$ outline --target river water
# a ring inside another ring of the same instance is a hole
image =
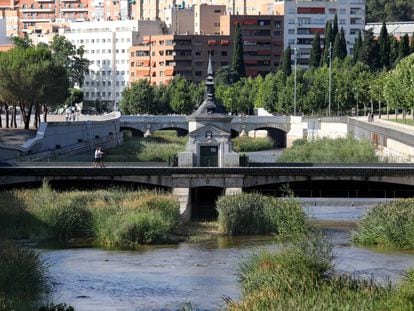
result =
[[[270,237],[237,237],[235,238],[217,238],[213,240],[194,243],[182,243],[172,246],[147,246],[135,251],[118,251],[93,248],[61,249],[41,249],[41,257],[49,267],[49,272],[55,284],[54,301],[67,303],[73,305],[77,311],[112,310],[179,310],[191,305],[194,310],[216,310],[224,305],[223,297],[240,298],[240,289],[237,275],[239,263],[246,259],[249,255],[261,248],[275,248]],[[370,249],[353,246],[350,242],[350,234],[355,225],[355,220],[362,216],[378,200],[318,199],[301,199],[304,209],[324,231],[334,244],[335,266],[337,271],[363,277],[373,277],[379,281],[398,281],[406,269],[414,266],[414,253],[375,248]]]

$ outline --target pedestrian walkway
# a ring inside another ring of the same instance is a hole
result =
[[[353,119],[355,119],[361,122],[365,122],[371,124],[379,126],[384,128],[391,129],[412,135],[414,136],[414,126],[412,126],[395,122],[386,119],[385,120],[383,115],[381,119],[376,116],[375,116],[373,122],[369,122],[367,118],[368,117],[359,117],[357,118],[353,117]]]

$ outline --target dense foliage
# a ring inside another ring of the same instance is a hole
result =
[[[335,275],[333,269],[331,246],[320,234],[316,233],[303,239],[285,246],[275,251],[263,251],[254,255],[246,262],[241,265],[240,278],[243,291],[243,296],[240,302],[230,302],[227,306],[227,310],[289,310],[361,310],[365,311],[374,310],[412,310],[414,306],[412,298],[414,294],[414,271],[408,271],[407,275],[400,285],[392,287],[388,284],[384,285],[376,283],[372,280],[357,279],[349,276]]]
[[[26,190],[4,191],[0,193],[0,200],[8,203],[0,205],[1,236],[15,239],[30,238],[37,240],[52,239],[66,241],[73,238],[82,238],[100,245],[131,248],[141,244],[152,244],[168,242],[179,223],[179,210],[178,203],[171,195],[167,194],[148,191],[127,191],[122,189],[107,191],[79,191],[57,192],[51,189],[49,185],[45,182],[40,189]]]
[[[17,127],[16,121],[17,107],[19,107],[24,123],[25,129],[29,129],[29,123],[33,113],[35,117],[33,126],[37,127],[40,121],[40,116],[43,111],[46,122],[47,111],[62,105],[69,96],[68,88],[76,83],[82,85],[84,75],[88,69],[89,61],[83,58],[83,48],[77,49],[64,37],[55,36],[50,46],[42,43],[35,47],[31,44],[30,40],[15,38],[15,47],[7,52],[0,52],[0,111],[4,107],[6,111],[6,127]],[[13,116],[9,119],[9,111]]]
[[[355,242],[367,245],[381,245],[407,249],[414,249],[414,199],[400,199],[392,202],[380,204],[369,210],[359,223],[353,238]]]
[[[294,142],[292,147],[285,150],[279,158],[277,162],[320,163],[375,163],[379,162],[379,158],[376,156],[374,147],[368,140],[359,140],[351,136],[347,136],[346,138],[338,138],[334,139],[328,138],[318,138],[310,140],[298,140]]]
[[[255,138],[247,136],[240,136],[232,140],[233,146],[233,150],[237,152],[246,152],[255,151],[268,150],[273,148],[274,146],[273,141],[268,137],[259,138]]]
[[[244,193],[240,194],[220,197],[216,204],[218,215],[219,228],[222,233],[231,235],[262,234],[272,233],[284,236],[291,235],[296,235],[305,232],[308,227],[306,217],[299,203],[292,198],[276,199],[255,193]]]
[[[391,22],[406,21],[410,21],[414,19],[414,3],[410,0],[366,0],[367,22],[380,22],[384,21]]]

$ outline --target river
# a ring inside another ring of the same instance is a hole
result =
[[[112,310],[179,310],[190,305],[196,310],[217,310],[224,304],[223,297],[238,299],[240,295],[240,289],[237,280],[238,265],[253,252],[262,247],[275,248],[270,237],[237,237],[235,238],[221,238],[195,243],[182,243],[172,246],[147,246],[135,251],[125,251],[105,250],[97,248],[49,249],[41,249],[41,258],[49,267],[49,272],[55,284],[54,302],[65,302],[74,306],[77,311]],[[376,199],[361,200],[335,199],[303,199],[302,203],[306,211],[324,231],[333,243],[336,270],[341,273],[347,273],[362,277],[373,277],[379,281],[399,281],[404,270],[414,266],[414,252],[404,252],[387,249],[355,247],[350,242],[350,234],[355,225],[355,221],[371,206],[376,203]]]

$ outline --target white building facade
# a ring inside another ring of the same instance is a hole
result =
[[[98,101],[107,105],[107,107],[116,110],[119,106],[123,89],[128,85],[129,77],[129,48],[141,41],[144,35],[162,34],[163,30],[161,21],[154,21],[123,20],[119,21],[108,21],[73,23],[69,24],[69,29],[62,34],[77,47],[83,46],[85,52],[84,57],[90,61],[89,72],[85,77],[83,86],[84,98],[84,102],[94,102]]]
[[[333,20],[336,13],[338,17],[338,29],[344,28],[347,45],[348,55],[352,54],[354,44],[359,32],[365,29],[365,0],[316,0],[300,1],[294,0],[292,1],[276,1],[273,5],[267,7],[275,14],[280,15],[284,15],[284,45],[286,49],[289,45],[293,50],[296,49],[298,54],[297,63],[305,66],[308,64],[313,38],[318,31],[321,36],[322,46],[324,43],[324,36],[326,21]]]
[[[410,38],[414,36],[414,21],[408,21],[406,22],[388,22],[386,23],[387,31],[389,35],[392,35],[398,39],[399,39],[405,35],[408,35]],[[366,30],[372,29],[374,36],[379,37],[381,31],[382,25],[382,23],[368,23],[365,27]]]

